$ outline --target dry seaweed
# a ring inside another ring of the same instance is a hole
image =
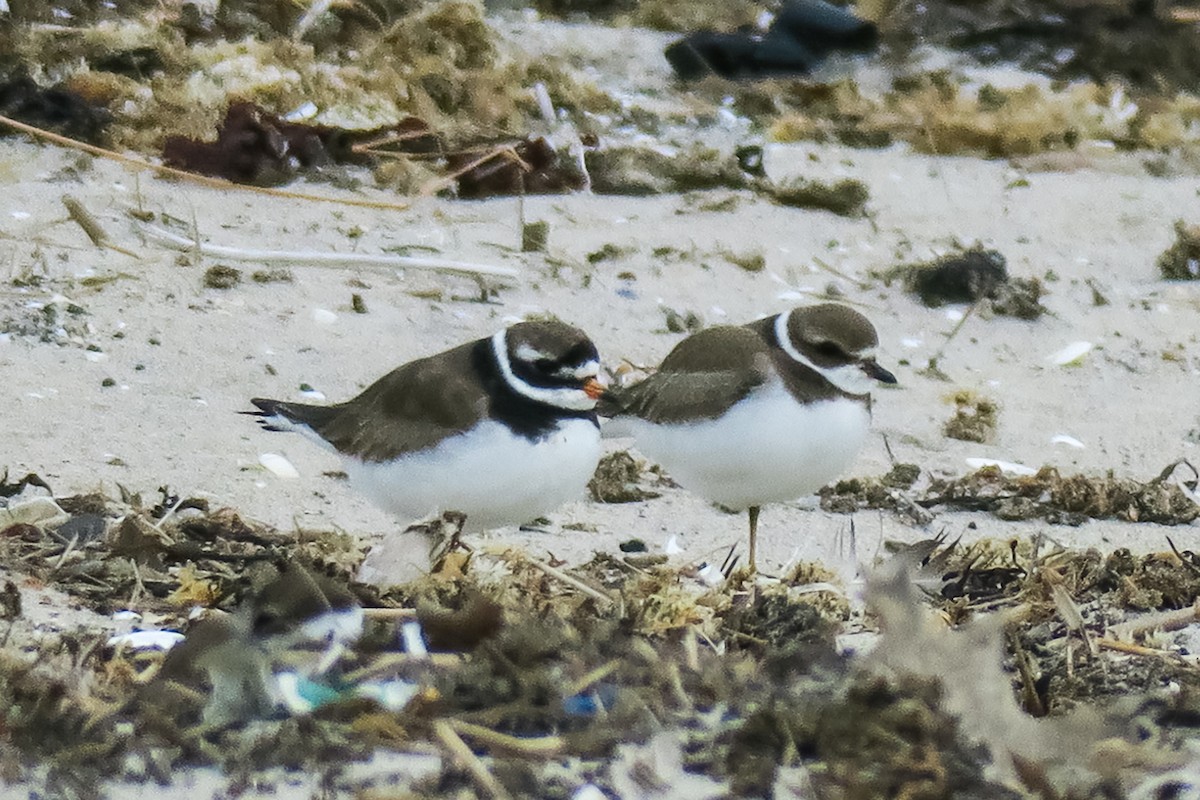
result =
[[[0,114],[28,124],[92,144],[102,144],[106,137],[106,129],[112,117],[106,109],[61,85],[42,88],[27,74],[19,73],[0,82]],[[6,126],[0,129],[0,136],[11,132]]]
[[[1114,518],[1130,522],[1149,522],[1168,525],[1186,524],[1200,517],[1200,506],[1170,476],[1180,464],[1173,464],[1157,477],[1145,482],[1130,478],[1118,478],[1111,472],[1103,476],[1063,475],[1054,467],[1043,467],[1034,476],[1009,476],[996,467],[984,467],[964,477],[953,479],[934,479],[917,504],[927,508],[944,506],[989,512],[1003,519],[1024,519],[1043,518],[1064,524],[1077,524],[1088,518],[1101,519]]]
[[[431,153],[441,148],[438,139],[423,122],[411,117],[389,127],[355,131],[329,126],[289,122],[252,103],[236,102],[229,105],[214,142],[200,141],[181,136],[168,136],[163,145],[163,160],[169,166],[236,182],[262,186],[278,185],[290,181],[303,171],[311,171],[337,164],[363,164],[369,159],[360,152],[358,145],[385,142],[401,153]]]
[[[594,500],[601,503],[620,503],[637,502],[658,497],[662,493],[644,488],[641,484],[646,465],[636,459],[627,451],[615,451],[604,456],[598,465],[595,473],[588,485],[589,492]]]
[[[832,184],[814,180],[799,178],[786,183],[772,186],[768,189],[768,194],[773,200],[782,205],[803,208],[825,210],[841,216],[855,217],[864,215],[869,197],[869,191],[865,184],[858,180],[845,179]]]
[[[999,406],[992,400],[969,390],[961,390],[956,392],[947,399],[955,405],[954,415],[944,424],[943,431],[946,436],[959,440],[986,443],[994,438],[998,424]]]
[[[1045,291],[1037,278],[1011,278],[1007,270],[1005,257],[1001,253],[978,246],[947,255],[930,262],[897,266],[882,275],[886,282],[899,278],[903,280],[906,290],[916,294],[926,306],[935,307],[950,303],[974,303],[985,300],[991,313],[1027,319],[1038,319],[1046,310],[1039,300]]]
[[[659,730],[683,737],[677,768],[741,796],[768,795],[802,773],[810,785],[837,796],[1014,797],[989,777],[988,759],[1003,756],[967,736],[945,698],[949,685],[927,674],[866,674],[832,649],[850,609],[837,592],[794,593],[790,586],[831,580],[819,565],[802,565],[775,588],[743,592],[732,586],[706,589],[673,566],[638,567],[603,554],[573,572],[573,579],[601,586],[621,601],[600,603],[512,552],[496,556],[478,552],[457,568],[384,593],[351,581],[361,552],[335,536],[285,536],[164,490],[154,504],[126,504],[94,494],[62,499],[75,531],[71,551],[64,527],[0,536],[6,564],[18,563],[98,610],[120,607],[112,599],[126,597],[142,612],[184,622],[171,598],[184,593],[231,612],[189,624],[187,640],[166,656],[88,646],[88,635],[43,638],[21,658],[0,651],[0,722],[17,758],[10,766],[19,776],[39,763],[49,766],[52,791],[65,797],[105,776],[166,782],[189,765],[213,764],[233,778],[273,767],[317,772],[422,742],[444,743],[447,729],[468,743],[489,783],[514,796],[568,795],[587,779],[606,791],[629,785],[629,747],[662,748]],[[1056,710],[1136,692],[1146,697],[1139,713],[1164,742],[1186,730],[1191,695],[1155,698],[1161,681],[1200,687],[1182,662],[1131,660],[1102,665],[1061,647],[1065,629],[1051,597],[1057,590],[1083,609],[1082,624],[1092,628],[1115,621],[1098,609],[1187,608],[1200,594],[1200,563],[1192,554],[1064,553],[1038,556],[1036,545],[984,542],[967,549],[936,540],[919,561],[937,588],[929,598],[954,619],[966,618],[981,604],[1026,604],[1028,621],[1012,645],[1045,708]],[[361,639],[336,652],[289,638],[294,622],[356,603],[414,606],[432,657],[399,651],[396,626],[414,618],[411,610],[376,614]],[[258,682],[283,665],[311,664],[329,662],[300,697],[321,697],[315,710],[278,713]],[[356,685],[395,680],[410,699],[398,708],[355,695]],[[415,790],[436,793],[462,785],[466,775],[449,759]],[[896,490],[913,485],[919,470],[901,464],[881,481]],[[185,545],[193,551],[180,570],[167,570]],[[126,585],[113,564],[131,564]],[[1012,693],[1006,678],[991,689]]]
[[[490,197],[530,194],[556,194],[576,191],[586,186],[586,179],[570,161],[561,157],[550,142],[542,136],[511,143],[478,145],[451,153],[447,157],[447,167],[457,186],[457,196],[466,199],[481,199]]]
[[[722,188],[737,189],[750,187],[750,176],[743,168],[737,156],[701,145],[693,145],[673,154],[646,147],[624,146],[603,148],[589,154],[587,159],[593,190],[599,194],[640,196]]]
[[[1163,278],[1178,280],[1200,280],[1200,226],[1189,225],[1180,220],[1175,223],[1176,241],[1158,257],[1157,265]]]

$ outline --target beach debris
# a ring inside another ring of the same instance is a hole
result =
[[[999,406],[995,401],[972,390],[960,389],[944,399],[954,405],[954,415],[943,424],[943,433],[949,438],[980,443],[990,442],[994,439],[998,424]]]
[[[96,246],[113,250],[132,257],[138,257],[134,253],[118,246],[113,243],[99,222],[84,206],[78,199],[70,195],[63,195],[61,201],[66,208],[69,216],[85,233]]]
[[[1045,466],[1031,474],[1008,474],[998,465],[986,465],[963,477],[950,479],[934,478],[916,503],[926,508],[942,506],[989,512],[1003,519],[1023,519],[1044,518],[1060,524],[1077,525],[1088,519],[1118,519],[1130,522],[1149,522],[1167,525],[1187,524],[1200,517],[1200,506],[1181,485],[1171,480],[1171,475],[1182,462],[1171,465],[1157,477],[1148,481],[1117,477],[1111,472],[1103,476],[1063,475],[1054,467]]]
[[[752,177],[744,168],[736,155],[700,144],[694,144],[678,149],[665,149],[636,145],[605,146],[588,153],[587,160],[593,189],[597,194],[639,196],[718,189],[741,189],[750,187]]]
[[[914,556],[925,592],[905,613],[917,619],[929,604],[945,619],[997,622],[990,608],[1023,607],[1022,627],[1007,642],[1024,668],[963,689],[955,671],[931,674],[928,661],[911,661],[913,647],[950,659],[958,631],[915,633],[889,611],[871,662],[834,653],[834,635],[846,629],[850,603],[831,572],[802,563],[749,595],[717,565],[651,563],[639,555],[601,553],[578,567],[555,566],[515,550],[475,552],[470,560],[385,590],[353,581],[363,551],[343,534],[276,531],[165,490],[153,502],[91,495],[59,499],[71,519],[85,512],[135,527],[162,560],[135,559],[112,538],[78,538],[79,559],[56,569],[66,546],[39,532],[4,535],[5,550],[36,577],[109,618],[114,610],[136,610],[156,628],[186,634],[167,652],[112,646],[79,650],[46,637],[22,639],[25,656],[0,650],[0,712],[17,775],[31,776],[24,764],[69,764],[74,779],[144,775],[143,753],[158,752],[155,769],[164,781],[193,766],[316,769],[458,740],[454,751],[509,796],[556,796],[587,784],[588,775],[636,787],[651,774],[666,778],[682,763],[696,790],[756,794],[807,769],[871,798],[889,787],[1005,797],[986,769],[988,755],[955,726],[988,724],[962,715],[960,699],[987,693],[1025,698],[1025,684],[1049,711],[1138,693],[1168,709],[1187,708],[1179,693],[1156,695],[1163,681],[1186,680],[1187,663],[1126,653],[1102,666],[1081,648],[1070,661],[1062,640],[1085,634],[1103,649],[1102,631],[1120,624],[1124,610],[1189,608],[1200,594],[1200,561],[1188,551],[1102,557],[1091,551],[1047,551],[1035,542],[987,540],[965,547],[940,536]],[[177,600],[194,583],[207,584],[202,614]],[[456,763],[447,759],[427,780],[464,780]],[[887,481],[910,487],[920,470],[899,464]],[[1167,738],[1189,734],[1167,713],[1157,730]],[[1082,786],[1092,779],[1086,768],[1062,785]],[[968,649],[981,662],[1000,651]],[[1063,577],[1056,585],[1040,576],[1051,568]],[[991,731],[990,748],[1009,741]]]
[[[760,33],[698,31],[670,44],[665,51],[665,57],[681,80],[696,80],[712,74],[729,79],[751,79],[808,75],[833,51],[872,52],[877,45],[877,32],[874,23],[859,18],[844,8],[819,0],[785,0],[766,30]]]
[[[947,255],[930,262],[898,266],[879,275],[887,284],[898,277],[903,280],[906,290],[916,294],[926,306],[937,307],[950,303],[986,303],[985,308],[994,314],[1013,316],[1023,319],[1038,319],[1046,310],[1039,300],[1045,292],[1041,282],[1035,278],[1013,278],[1008,275],[1005,257],[997,251],[977,246]]]
[[[414,117],[408,117],[388,127],[354,131],[336,127],[289,121],[251,102],[242,101],[229,104],[214,141],[208,142],[177,135],[169,136],[163,141],[162,160],[169,166],[200,174],[258,186],[275,186],[291,181],[301,173],[339,164],[365,164],[371,159],[359,150],[359,145],[385,143],[395,151],[407,153],[431,153],[441,149],[440,141],[424,122]]]
[[[688,309],[680,311],[664,304],[659,306],[663,311],[666,330],[671,333],[693,333],[703,329],[704,325],[703,317],[695,311]]]
[[[1023,464],[987,457],[969,457],[964,460],[967,465],[974,470],[978,470],[988,467],[993,467],[1008,475],[1019,476],[1032,476],[1037,474],[1037,470]]]
[[[1052,444],[1058,444],[1065,445],[1072,448],[1079,449],[1085,449],[1086,445],[1078,439],[1068,434],[1056,434],[1049,439]]]
[[[525,223],[522,227],[521,252],[545,252],[548,244],[550,229],[550,221],[541,220]]]
[[[446,157],[448,177],[444,180],[455,184],[457,196],[464,199],[482,199],[492,197],[531,194],[561,194],[581,190],[586,184],[586,176],[578,170],[572,160],[562,158],[551,142],[543,137],[533,137],[514,142],[490,143],[477,144],[448,153]]]
[[[204,274],[203,283],[205,287],[220,290],[226,290],[234,288],[241,282],[242,276],[241,271],[231,266],[218,264],[208,268]]]
[[[1177,220],[1174,227],[1176,238],[1174,243],[1158,257],[1157,265],[1163,278],[1173,280],[1200,280],[1200,225],[1190,225],[1181,220]]]
[[[310,251],[259,250],[218,245],[198,241],[155,226],[142,225],[141,229],[148,237],[174,249],[191,252],[198,252],[202,255],[229,260],[287,264],[293,267],[311,265],[333,268],[369,268],[384,269],[392,272],[405,269],[428,270],[471,278],[477,282],[516,278],[520,272],[514,268],[478,264],[431,257],[401,256],[388,254],[338,253]],[[264,271],[258,282],[290,281],[290,271],[281,267]]]
[[[601,503],[620,503],[639,502],[661,496],[660,492],[643,487],[643,475],[646,470],[646,463],[638,460],[627,450],[610,452],[602,457],[593,476],[588,485],[589,493],[594,500]]]
[[[769,197],[781,205],[800,208],[825,210],[841,216],[858,217],[865,215],[866,204],[869,199],[869,190],[864,182],[854,179],[844,179],[831,183],[805,178],[796,178],[783,183],[770,185],[766,191]]]
[[[106,646],[117,650],[128,649],[136,651],[149,650],[168,651],[185,639],[184,634],[170,630],[141,630],[112,636],[106,641]]]
[[[104,107],[95,104],[60,84],[46,88],[39,86],[27,72],[19,72],[0,81],[0,115],[91,144],[100,144],[105,140],[107,127],[113,117]],[[7,132],[8,128],[0,125],[0,130]]]
[[[297,479],[301,476],[299,472],[295,467],[286,457],[280,454],[267,452],[260,454],[258,459],[260,464],[272,474],[279,478],[286,479]]]
[[[35,496],[26,498],[10,499],[0,503],[0,531],[11,526],[21,526],[58,527],[70,518],[52,497]]]
[[[1066,367],[1076,367],[1082,364],[1087,354],[1091,352],[1095,345],[1091,342],[1081,340],[1069,344],[1047,357],[1047,361],[1055,366]]]

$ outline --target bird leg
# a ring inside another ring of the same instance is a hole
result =
[[[748,561],[751,572],[756,572],[756,542],[757,526],[760,509],[760,506],[750,506],[748,509],[749,527],[749,556]]]

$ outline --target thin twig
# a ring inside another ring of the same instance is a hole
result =
[[[150,237],[176,249],[196,252],[216,258],[264,263],[284,263],[292,266],[311,265],[330,267],[372,267],[390,269],[425,269],[478,279],[482,276],[498,278],[516,278],[520,273],[513,268],[423,257],[411,257],[354,253],[326,253],[311,251],[287,251],[247,249],[202,243],[154,226],[140,225],[141,229]]]
[[[113,244],[108,236],[99,223],[82,204],[79,200],[69,195],[63,195],[61,201],[67,209],[70,219],[78,224],[96,247],[112,250],[136,259],[141,258],[131,251]]]
[[[73,552],[77,545],[79,540],[79,535],[75,534],[72,538],[60,556],[50,570],[48,574],[52,574],[61,568],[69,554]]]
[[[596,589],[584,582],[550,565],[528,557],[527,562],[549,576],[566,584],[588,596],[606,605],[610,605],[616,602],[611,596]]]
[[[1145,656],[1152,656],[1166,658],[1171,658],[1175,655],[1168,651],[1134,644],[1109,638],[1098,638],[1094,641],[1098,647],[1134,655]]]
[[[614,659],[594,669],[575,681],[567,685],[563,693],[567,697],[572,697],[590,688],[596,683],[606,678],[620,666],[620,660]]]
[[[282,198],[331,203],[347,206],[400,211],[408,211],[412,204],[339,198],[264,187],[250,186],[168,167],[85,143],[0,115],[0,124],[68,148],[85,152],[98,157],[105,158],[138,170],[146,170],[210,188],[233,189]]]
[[[429,197],[453,184],[462,176],[497,158],[501,158],[514,162],[521,171],[526,172],[532,171],[532,167],[517,155],[514,144],[506,144],[498,146],[487,151],[477,158],[461,166],[448,175],[436,177],[420,187],[418,194],[423,197]]]
[[[1171,631],[1180,629],[1200,620],[1200,600],[1192,606],[1182,609],[1146,614],[1131,620],[1109,627],[1106,632],[1109,638],[1128,641],[1138,634],[1153,630]]]
[[[457,734],[468,737],[491,750],[500,750],[524,756],[548,757],[557,755],[562,752],[565,746],[563,738],[558,736],[520,737],[499,732],[487,727],[462,720],[451,719],[445,721]]]
[[[483,763],[466,744],[447,720],[436,720],[434,724],[434,734],[448,752],[450,757],[468,772],[485,795],[497,800],[511,800],[511,795],[488,770]]]

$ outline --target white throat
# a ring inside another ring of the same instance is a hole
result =
[[[794,309],[777,315],[774,327],[774,333],[781,349],[793,360],[812,369],[824,377],[839,389],[849,394],[858,395],[869,394],[874,387],[876,381],[866,374],[858,362],[832,367],[822,367],[816,364],[797,349],[790,338],[789,327],[790,317]],[[861,358],[870,354],[860,354]]]
[[[535,386],[516,375],[512,368],[508,353],[507,330],[502,330],[493,335],[491,342],[494,358],[507,385],[516,393],[528,399],[558,408],[579,411],[588,411],[595,408],[596,401],[588,396],[582,388],[562,387],[551,388]],[[594,377],[598,372],[599,365],[593,361],[578,368],[581,377]],[[590,371],[590,375],[582,374]]]

